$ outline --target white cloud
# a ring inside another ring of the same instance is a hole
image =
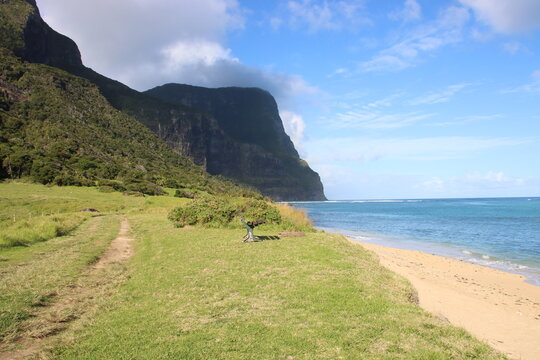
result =
[[[487,183],[493,185],[498,185],[508,183],[519,185],[523,184],[524,180],[521,178],[511,178],[507,176],[501,171],[496,172],[494,171],[490,171],[484,174],[478,172],[469,174],[466,179],[470,182],[477,183],[483,183],[483,184]]]
[[[297,1],[288,1],[287,6],[287,11],[291,27],[306,27],[309,32],[313,33],[324,30],[341,30],[345,28],[355,27],[361,24],[369,23],[368,19],[362,16],[360,10],[363,10],[363,1],[355,0],[351,0],[329,1],[325,0],[321,1],[317,0],[301,0]]]
[[[472,85],[467,83],[463,83],[461,84],[457,84],[449,86],[444,90],[439,92],[434,92],[414,99],[409,103],[412,105],[420,105],[435,104],[439,103],[448,102],[455,95],[470,86]]]
[[[430,193],[434,195],[439,194],[445,194],[445,196],[502,196],[507,195],[503,192],[508,191],[508,195],[512,195],[519,193],[524,193],[519,188],[527,189],[535,182],[534,179],[528,179],[508,176],[502,171],[490,171],[486,172],[474,172],[458,176],[444,178],[434,177],[424,181],[416,186],[424,192]]]
[[[301,154],[302,150],[302,144],[304,139],[305,125],[304,121],[301,115],[297,113],[290,111],[284,110],[280,112],[280,116],[283,121],[286,133],[288,134],[297,149]]]
[[[370,110],[365,110],[360,108],[338,113],[330,120],[323,120],[323,123],[334,128],[354,128],[377,129],[393,129],[408,126],[434,116],[434,114],[428,114],[416,112],[402,113],[392,113],[388,114],[376,109]]]
[[[540,93],[540,70],[536,70],[531,74],[532,80],[532,81],[528,83],[514,88],[506,89],[505,89],[500,92],[504,94],[519,93]]]
[[[328,75],[326,76],[329,78],[331,78],[338,75],[345,75],[349,73],[349,70],[345,68],[339,68],[337,69]]]
[[[165,58],[166,72],[174,72],[179,70],[186,66],[201,64],[208,66],[213,66],[219,61],[224,60],[234,62],[239,62],[238,59],[231,57],[231,50],[223,48],[219,43],[207,41],[181,41],[163,50],[163,53]]]
[[[163,61],[164,51],[179,43],[188,42],[201,42],[223,44],[226,34],[230,31],[243,28],[244,22],[241,9],[235,0],[200,0],[195,3],[190,0],[160,0],[156,1],[146,0],[119,0],[111,1],[105,0],[83,1],[61,0],[40,0],[39,4],[43,17],[52,27],[74,39],[81,49],[85,63],[99,72],[137,86],[135,79],[119,78],[126,68],[134,67],[141,69]],[[142,72],[141,77],[148,76]]]
[[[283,21],[281,18],[277,17],[272,17],[270,20],[270,24],[273,29],[274,30],[276,31],[280,29],[283,23]]]
[[[502,114],[495,114],[491,115],[471,115],[457,118],[455,121],[439,122],[433,122],[425,125],[433,127],[445,127],[450,126],[463,125],[479,121],[486,121],[500,119],[504,117]]]
[[[444,46],[454,43],[460,42],[463,38],[463,29],[469,18],[469,13],[467,9],[461,7],[451,6],[442,11],[437,20],[434,22],[416,27],[413,31],[406,33],[402,39],[391,46],[381,51],[369,60],[359,64],[359,70],[365,72],[389,70],[394,71],[398,71],[413,66],[421,55],[434,51]]]
[[[438,177],[432,177],[432,178],[423,182],[422,183],[422,187],[427,189],[433,191],[439,192],[444,190],[445,188],[445,181],[442,179]]]
[[[502,33],[514,33],[528,31],[540,27],[540,1],[536,0],[458,0],[463,4],[470,7],[474,10],[476,17],[485,23],[490,25],[495,31]]]
[[[405,0],[403,8],[397,11],[390,14],[390,19],[402,20],[406,22],[411,21],[420,20],[422,14],[422,10],[420,4],[415,0]]]
[[[441,137],[409,138],[383,138],[361,137],[348,137],[311,140],[307,141],[310,151],[308,161],[316,163],[329,163],[345,161],[366,161],[387,159],[392,160],[415,160],[419,161],[434,160],[457,159],[468,158],[474,153],[496,148],[517,146],[537,141],[537,138],[496,138],[465,136],[443,136]]]
[[[484,29],[475,28],[471,30],[471,37],[476,40],[481,42],[485,42],[491,40],[494,36],[493,32],[484,30]]]
[[[396,55],[385,54],[385,52],[392,52],[392,49],[388,49],[373,57],[371,60],[361,63],[360,66],[361,71],[367,72],[382,71],[388,70],[399,71],[412,66],[411,62]]]
[[[368,110],[376,108],[384,108],[393,105],[394,101],[395,100],[403,96],[403,94],[401,93],[396,93],[388,96],[384,98],[373,101],[367,104],[362,106],[363,109]]]
[[[232,55],[232,50],[225,46],[227,32],[243,28],[244,21],[243,12],[236,0],[199,0],[195,2],[188,0],[127,0],[80,2],[69,0],[40,0],[39,4],[45,19],[53,28],[73,38],[80,47],[86,64],[98,71],[140,90],[170,82],[178,82],[211,87],[228,86],[248,86],[261,87],[271,92],[282,102],[290,101],[291,96],[316,93],[317,89],[307,84],[301,77],[282,73],[272,73],[244,65],[240,60]]]
[[[508,53],[514,55],[520,53],[530,54],[530,51],[524,45],[519,42],[515,41],[511,41],[503,44],[503,49]]]
[[[90,1],[54,0],[39,0],[40,9],[45,20],[56,30],[74,39],[80,47],[86,65],[105,75],[118,80],[138,90],[143,90],[166,83],[175,82],[209,87],[242,86],[263,88],[275,96],[282,112],[292,114],[289,109],[295,109],[297,100],[303,96],[319,94],[319,90],[305,82],[301,77],[283,73],[273,73],[243,64],[226,45],[226,37],[229,32],[243,29],[245,20],[243,16],[244,12],[236,0],[131,0],[98,0]],[[284,116],[284,124],[299,147],[302,139],[298,116]],[[277,19],[274,26],[280,26]]]

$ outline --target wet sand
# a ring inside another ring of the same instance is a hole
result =
[[[504,272],[494,269],[472,264],[462,261],[416,251],[398,249],[350,240],[379,255],[381,264],[407,278],[418,291],[420,305],[425,309],[457,326],[463,327],[476,337],[485,341],[514,359],[536,360],[540,359],[540,287],[525,282],[523,276]]]

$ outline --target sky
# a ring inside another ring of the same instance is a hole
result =
[[[265,88],[275,96],[285,128],[301,155],[321,177],[328,199],[361,199],[540,196],[540,0],[196,0],[37,0],[43,17],[53,28],[75,40],[80,47],[84,64],[107,76],[121,81],[138,90],[145,90],[165,83],[176,82],[209,87],[240,86]]]

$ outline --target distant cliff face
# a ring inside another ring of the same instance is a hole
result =
[[[246,88],[232,87],[215,89],[177,84],[167,84],[144,92],[147,94],[163,100],[188,106],[212,115],[218,122],[220,126],[231,138],[244,143],[258,144],[271,153],[299,157],[292,142],[285,132],[282,121],[279,115],[277,104],[271,94],[266,91],[256,88]]]
[[[210,174],[219,174],[236,179],[244,183],[254,186],[270,197],[279,200],[325,200],[323,188],[318,174],[308,167],[306,162],[300,159],[289,137],[285,132],[276,102],[269,92],[256,88],[240,88],[236,87],[212,89],[178,84],[168,84],[150,90],[144,93],[174,104],[188,106],[207,114],[216,120],[220,131],[200,129],[205,140],[205,165]],[[161,126],[159,131],[161,135],[173,148],[182,143],[184,131],[181,126]]]
[[[96,84],[110,104],[146,125],[163,139],[177,152],[190,158],[197,164],[203,166],[209,173],[222,175],[259,189],[262,193],[276,200],[321,200],[325,199],[319,176],[301,159],[283,128],[274,99],[268,92],[258,89],[229,88],[221,89],[209,89],[184,85],[167,85],[142,94],[118,82],[105,77],[84,66],[77,45],[70,39],[54,31],[42,20],[34,0],[2,0],[8,4],[5,8],[11,21],[0,21],[0,30],[7,35],[0,39],[0,47],[12,49],[16,55],[29,62],[40,63],[56,67],[87,79]]]

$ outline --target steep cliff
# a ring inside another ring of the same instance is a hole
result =
[[[212,132],[206,134],[206,169],[213,174],[221,174],[254,186],[274,199],[283,200],[325,200],[323,188],[317,173],[310,169],[307,163],[300,159],[289,136],[285,133],[276,102],[269,92],[255,88],[240,88],[236,87],[213,89],[177,84],[168,84],[150,90],[144,93],[174,104],[188,106],[207,114],[216,119],[219,127],[225,134]],[[178,137],[185,133],[179,126],[164,126],[160,124],[160,135],[173,147],[182,142]]]
[[[213,94],[215,90],[185,86],[182,88],[194,90],[191,97],[186,96],[169,98],[153,92],[147,94],[138,92],[118,82],[101,75],[83,65],[77,45],[70,39],[54,31],[43,21],[33,0],[1,0],[0,30],[4,34],[0,40],[0,46],[14,51],[16,55],[27,61],[44,64],[59,68],[86,79],[97,85],[103,95],[111,105],[147,126],[177,152],[188,157],[212,174],[219,174],[254,187],[275,200],[323,200],[324,196],[322,185],[318,176],[298,155],[291,141],[285,133],[274,101],[269,93],[256,89],[220,89],[215,97],[205,94]],[[219,101],[224,95],[226,101]]]

